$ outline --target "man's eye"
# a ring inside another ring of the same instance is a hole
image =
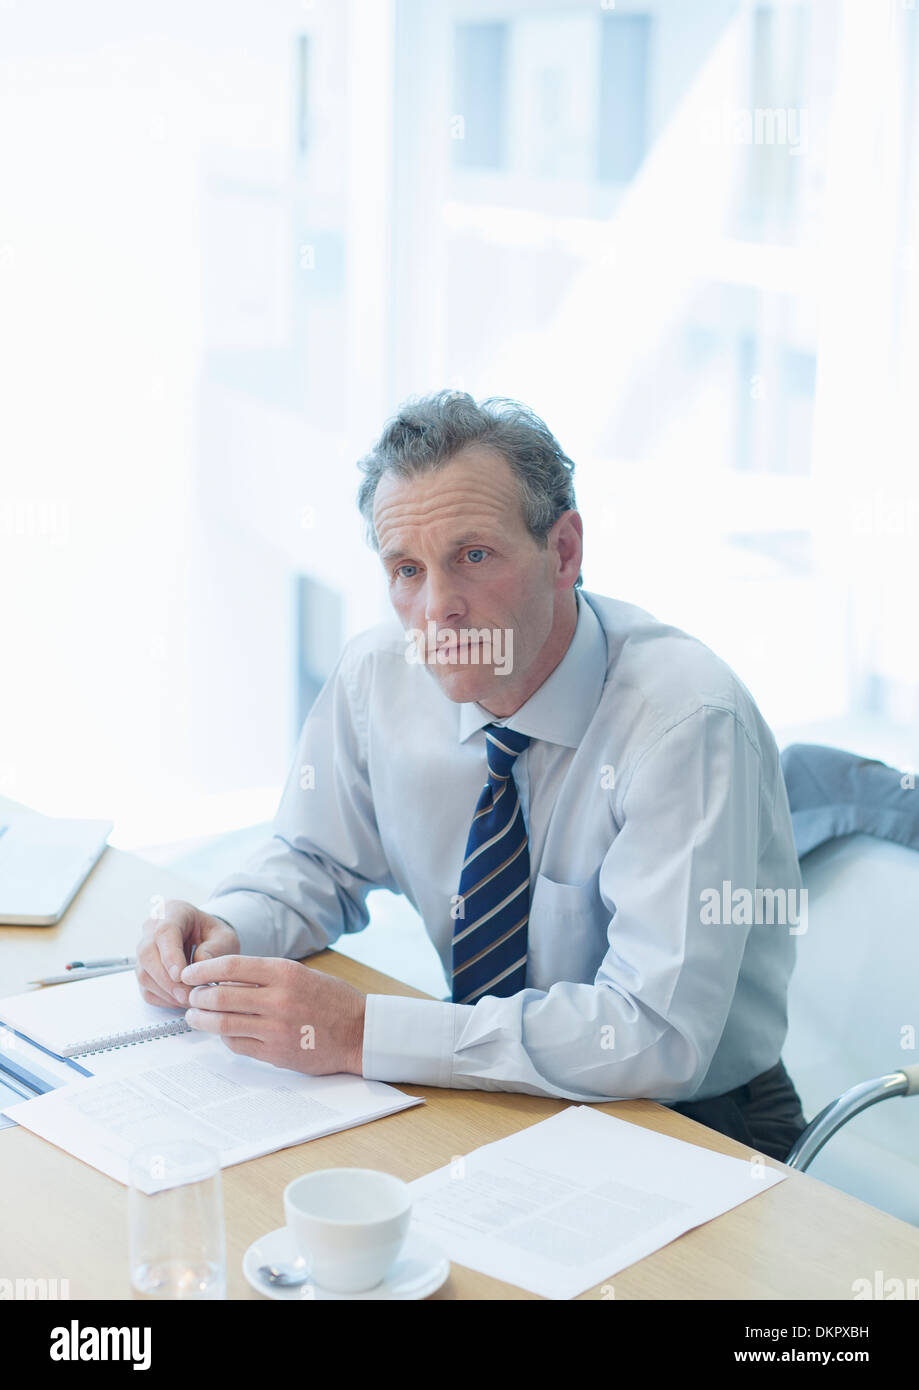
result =
[[[474,563],[480,562],[474,558],[477,556],[483,558],[485,557],[487,552],[481,548],[474,548],[467,552],[466,558]]]
[[[409,564],[405,564],[407,565],[400,566],[396,569],[395,573],[397,577],[403,574],[403,571],[408,570],[413,570],[417,568],[416,566]]]

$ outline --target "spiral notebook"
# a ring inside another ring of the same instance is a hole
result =
[[[61,1057],[77,1060],[191,1031],[184,1018],[185,1008],[166,1009],[147,1004],[141,997],[134,971],[125,972],[43,988],[0,1000],[0,1022],[17,1030]]]
[[[131,1154],[136,1147],[165,1138],[194,1139],[217,1151],[224,1167],[377,1119],[424,1103],[386,1083],[348,1073],[313,1076],[233,1053],[217,1035],[187,1028],[183,1009],[160,1009],[142,1001],[133,971],[40,989],[0,1001],[0,1021],[61,1056],[77,1059],[88,1074],[43,1095],[0,1106],[5,1116],[123,1183],[129,1183]]]

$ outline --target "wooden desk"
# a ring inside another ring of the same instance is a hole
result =
[[[791,1172],[784,1181],[614,1276],[581,1297],[626,1299],[851,1299],[853,1281],[882,1270],[886,1279],[919,1277],[919,1230],[801,1173]],[[302,1172],[330,1166],[378,1166],[409,1181],[449,1162],[453,1157],[551,1116],[568,1103],[513,1093],[458,1091],[408,1085],[398,1088],[425,1098],[426,1105],[223,1170],[229,1298],[259,1298],[241,1275],[242,1253],[254,1239],[283,1224],[282,1192],[286,1183]],[[126,1188],[24,1129],[0,1130],[0,1278],[67,1278],[72,1299],[131,1299],[127,1263]],[[108,848],[59,926],[48,928],[0,927],[0,994],[19,992],[35,975],[52,973],[74,956],[132,954],[153,895],[195,900],[196,888],[134,856]],[[728,1155],[748,1158],[748,1149],[653,1102],[641,1100],[600,1105],[609,1114]],[[366,992],[425,996],[332,950],[309,958],[309,965],[345,979]],[[454,1264],[449,1280],[434,1297],[450,1299],[529,1299],[529,1293]]]

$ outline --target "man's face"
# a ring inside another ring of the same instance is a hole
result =
[[[518,707],[560,658],[563,646],[541,675],[560,630],[559,595],[574,603],[570,591],[580,563],[580,520],[573,511],[558,520],[544,549],[526,529],[517,479],[504,456],[485,446],[469,446],[436,470],[406,480],[384,473],[375,494],[374,523],[393,606],[407,632],[424,633],[423,640],[406,649],[423,662],[446,696],[455,702],[477,701],[500,717]],[[569,555],[573,531],[578,553]],[[463,630],[476,630],[475,637],[463,639]]]

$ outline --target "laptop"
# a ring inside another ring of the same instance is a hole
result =
[[[36,814],[10,815],[0,815],[0,924],[42,926],[58,923],[105,847],[113,823],[99,820],[54,818]]]

